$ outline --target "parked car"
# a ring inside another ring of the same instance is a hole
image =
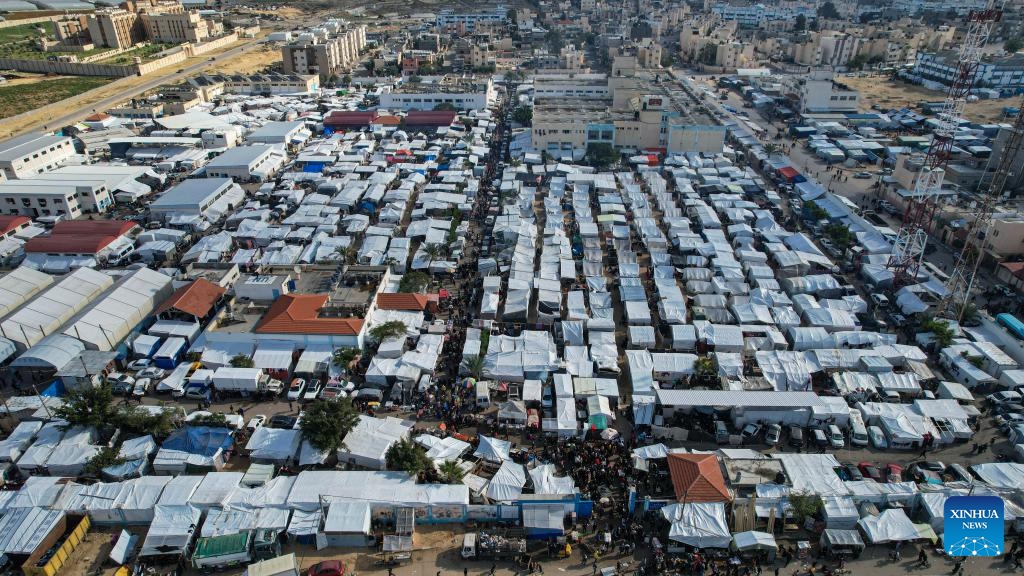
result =
[[[768,427],[765,436],[765,443],[770,446],[778,445],[782,431],[782,427],[778,424],[773,424]]]
[[[754,424],[747,424],[741,431],[741,435],[744,442],[752,442],[756,440],[759,435],[761,431],[761,426]]]
[[[107,380],[111,387],[112,392],[115,394],[126,394],[133,389],[135,382],[135,378],[129,375],[118,373],[112,373],[108,375]]]
[[[788,430],[789,438],[788,442],[789,446],[796,448],[800,448],[804,446],[803,431],[801,427],[796,425],[790,425]]]
[[[302,397],[304,401],[312,401],[316,399],[320,393],[322,388],[321,380],[316,379],[312,379],[308,384],[305,392]]]
[[[872,174],[870,172],[862,171],[861,172],[857,172],[852,175],[856,179],[868,179],[872,178]]]
[[[269,428],[282,429],[293,429],[297,421],[297,417],[282,414],[278,414],[271,417],[265,425]]]
[[[886,483],[897,483],[903,480],[903,468],[900,464],[890,463],[884,467]]]
[[[291,401],[296,401],[301,398],[306,388],[306,381],[301,378],[295,378],[291,383],[287,395],[287,399]]]
[[[1004,390],[988,395],[985,399],[992,405],[997,405],[1010,402],[1014,402],[1019,403],[1021,400],[1021,394],[1015,391],[1009,390]]]
[[[888,442],[884,433],[880,427],[876,426],[869,426],[867,430],[872,447],[876,449],[883,450],[888,449]]]
[[[325,560],[313,565],[308,569],[307,576],[345,576],[347,572],[345,564],[339,560]]]
[[[838,475],[845,481],[859,481],[864,479],[863,476],[856,466],[851,463],[845,463],[836,469]]]
[[[153,360],[149,358],[142,358],[130,362],[127,366],[128,369],[134,371],[139,371],[149,367],[153,364]]]
[[[888,308],[890,304],[889,299],[884,294],[878,293],[871,293],[870,297],[875,306],[881,308]]]
[[[876,482],[883,482],[882,475],[879,469],[872,463],[864,461],[858,464],[858,468],[866,479],[870,479]]]
[[[161,379],[166,375],[166,371],[162,369],[155,366],[151,366],[139,371],[135,376],[138,378],[149,378],[155,380]]]
[[[330,383],[324,387],[320,393],[320,399],[325,400],[336,400],[341,398],[345,398],[347,394],[340,383]]]
[[[256,430],[264,425],[267,419],[266,415],[256,415],[249,420],[246,426],[246,429],[251,436]]]
[[[140,378],[136,380],[132,388],[132,392],[133,396],[140,397],[145,396],[149,391],[151,384],[151,379],[147,378]]]

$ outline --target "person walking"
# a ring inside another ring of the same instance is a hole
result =
[[[492,563],[489,573],[490,576],[494,576],[495,574],[496,568],[496,564]]]

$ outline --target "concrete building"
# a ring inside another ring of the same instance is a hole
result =
[[[608,89],[608,77],[604,74],[576,74],[572,75],[564,74],[535,74],[533,80],[534,99],[549,98],[572,98],[595,99],[606,99],[610,97],[610,93]]]
[[[808,113],[852,112],[858,111],[859,93],[833,80],[833,72],[829,70],[816,70],[807,75],[799,89],[801,112]]]
[[[113,203],[113,198],[103,179],[86,181],[76,180],[24,179],[0,182],[0,213],[26,216],[34,218],[56,216],[62,216],[66,218],[78,218],[84,214],[105,212]]]
[[[975,86],[1014,92],[1024,88],[1024,53],[1017,53],[1007,57],[989,60],[981,62],[976,77]],[[955,76],[957,66],[956,53],[951,50],[938,53],[920,53],[912,71],[913,75],[945,85],[949,84]]]
[[[508,13],[508,8],[502,5],[474,12],[459,12],[454,9],[449,8],[438,11],[435,21],[436,26],[443,30],[463,33],[474,32],[478,24],[502,24],[507,21]]]
[[[210,178],[230,178],[238,182],[263,182],[278,172],[287,160],[286,155],[274,146],[255,145],[253,146],[242,146],[229,149],[209,162],[206,167],[206,175]]]
[[[52,170],[62,165],[72,156],[76,154],[71,137],[51,135],[39,133],[31,133],[0,142],[0,180],[25,178],[45,171]]]
[[[162,222],[169,227],[180,229],[201,229],[205,223],[213,223],[218,221],[228,212],[241,205],[245,197],[245,192],[229,178],[206,178],[204,179],[187,179],[168,190],[149,206],[151,219]]]
[[[460,110],[477,110],[484,109],[494,104],[496,96],[492,80],[489,76],[473,77],[465,77],[446,75],[433,82],[404,83],[394,88],[386,87],[380,98],[380,108],[399,110],[433,110],[438,104],[447,103]]]
[[[195,43],[202,42],[223,32],[223,26],[203,18],[197,11],[181,11],[158,13],[142,13],[142,20],[149,39],[154,42],[179,44],[188,42]]]
[[[209,92],[211,88],[216,88],[216,94],[225,93],[247,95],[304,94],[312,93],[319,90],[320,83],[318,75],[283,74],[271,72],[247,75],[243,74],[226,75],[222,74],[205,74],[197,77],[189,78],[187,82],[194,87]],[[205,101],[209,101],[213,98],[206,97]]]
[[[637,49],[637,57],[640,67],[651,69],[660,67],[662,56],[662,46],[652,39],[647,38],[642,41]]]
[[[278,122],[269,122],[247,135],[246,139],[249,143],[260,144],[286,144],[295,143],[308,139],[309,133],[305,128],[304,122],[300,121]]]
[[[723,20],[738,22],[740,26],[747,28],[758,28],[771,21],[795,21],[798,15],[802,15],[809,19],[816,17],[816,5],[812,3],[794,2],[781,2],[777,4],[750,3],[746,4],[734,4],[727,2],[716,2],[710,9]]]
[[[358,26],[333,36],[325,30],[320,30],[302,34],[293,42],[282,47],[283,72],[287,74],[318,75],[324,80],[333,75],[337,75],[352,67],[359,60],[359,54],[366,44],[366,26]]]
[[[87,23],[92,42],[95,46],[122,49],[130,48],[138,43],[146,40],[146,32],[142,21],[137,13],[119,8],[103,8],[97,10],[93,15],[88,17]]]

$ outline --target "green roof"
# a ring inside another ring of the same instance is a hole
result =
[[[247,551],[249,542],[251,536],[251,532],[246,531],[234,534],[210,537],[205,537],[198,539],[194,558],[207,558],[234,554]]]

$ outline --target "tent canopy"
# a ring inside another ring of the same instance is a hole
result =
[[[669,536],[672,540],[698,548],[728,548],[732,540],[732,535],[727,524],[724,503],[690,503],[688,504],[675,504],[662,508],[662,514],[671,524]]]
[[[735,549],[739,551],[746,551],[777,550],[778,546],[773,535],[769,533],[756,531],[747,531],[738,533],[734,535],[732,544]]]
[[[479,444],[474,456],[493,462],[499,463],[510,459],[511,442],[501,440],[491,437],[479,435]]]

